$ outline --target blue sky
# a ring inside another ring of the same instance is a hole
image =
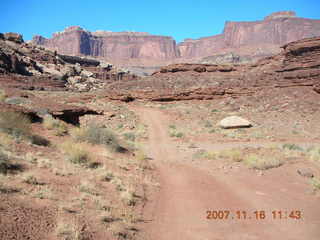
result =
[[[250,21],[262,19],[274,11],[289,10],[296,11],[298,16],[307,18],[320,19],[320,4],[319,0],[269,0],[261,4],[261,1],[241,0],[237,1],[191,0],[115,0],[8,0],[1,0],[0,8],[1,12],[0,32],[18,32],[23,34],[25,40],[30,40],[32,36],[38,34],[49,38],[53,32],[62,31],[66,26],[78,25],[90,31],[102,30],[119,31],[140,31],[147,32],[158,35],[172,36],[179,42],[186,38],[196,38],[214,35],[222,32],[225,21]]]

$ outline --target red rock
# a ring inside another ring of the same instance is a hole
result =
[[[302,87],[311,93],[313,88],[316,92],[320,93],[320,37],[298,40],[283,46],[283,52],[277,55],[260,60],[256,64],[238,65],[233,65],[185,64],[175,64],[164,67],[158,72],[149,77],[143,79],[118,82],[108,85],[106,93],[109,98],[123,101],[125,97],[130,95],[132,99],[144,99],[156,101],[169,101],[199,99],[211,99],[225,97],[229,96],[236,97],[243,95],[251,95],[264,89]]]
[[[265,56],[269,56],[274,54],[280,52],[280,46],[287,43],[302,39],[320,35],[320,20],[316,20],[296,17],[294,12],[289,11],[287,12],[280,12],[274,13],[267,17],[263,21],[243,22],[235,22],[227,21],[224,28],[223,34],[205,38],[201,38],[196,40],[186,40],[178,45],[182,58],[196,58],[209,56],[221,52],[233,52],[240,55],[247,54],[253,56],[258,55]]]
[[[176,43],[171,37],[151,35],[147,33],[139,32],[108,32],[104,31],[92,32],[87,31],[79,27],[69,27],[62,32],[54,34],[51,39],[46,39],[40,36],[36,36],[32,39],[34,44],[42,45],[58,51],[59,53],[71,55],[86,55],[103,57],[108,60],[127,59],[137,59],[141,58],[146,59],[169,60],[179,57],[179,53],[176,47]]]

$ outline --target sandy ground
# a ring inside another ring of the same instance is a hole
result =
[[[149,127],[149,139],[145,146],[145,150],[153,160],[158,170],[160,186],[159,191],[152,196],[145,209],[145,219],[150,219],[143,226],[147,239],[154,240],[188,239],[207,240],[221,239],[228,240],[274,239],[297,240],[305,239],[314,240],[320,239],[320,212],[319,197],[307,191],[307,185],[305,179],[293,172],[295,166],[286,165],[276,169],[268,170],[268,174],[260,176],[247,169],[232,172],[226,175],[222,171],[214,170],[218,163],[214,162],[208,167],[191,161],[191,156],[188,160],[176,147],[176,143],[168,136],[169,117],[159,110],[143,107],[133,109]],[[231,211],[227,219],[207,219],[207,211],[222,211]],[[289,217],[291,211],[300,211],[302,217],[298,219]],[[256,219],[255,211],[264,211],[266,216],[264,219]],[[274,220],[272,211],[282,211],[282,220],[277,216]],[[238,219],[237,211],[244,211],[247,219]]]

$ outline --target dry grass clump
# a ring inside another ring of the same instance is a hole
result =
[[[320,147],[314,147],[309,150],[309,155],[311,160],[320,162]]]
[[[45,117],[43,119],[43,124],[45,128],[49,130],[53,130],[55,131],[55,135],[60,136],[66,135],[68,132],[68,128],[67,124],[60,120],[54,118],[50,115],[45,115]]]
[[[169,125],[169,133],[170,137],[174,137],[181,138],[185,135],[183,133],[177,130],[175,125]]]
[[[13,137],[5,133],[1,132],[0,133],[0,146],[4,148],[5,149],[9,149],[11,148],[13,143],[14,143],[14,141]]]
[[[134,206],[136,203],[135,195],[133,191],[127,190],[121,192],[120,196],[123,202],[129,206]]]
[[[135,152],[135,156],[137,163],[140,169],[141,168],[143,170],[149,169],[150,170],[152,169],[150,163],[149,165],[148,157],[142,149],[140,149]]]
[[[95,185],[94,184],[89,182],[90,181],[82,181],[79,187],[79,191],[85,193],[96,196],[99,196],[100,195],[96,189]]]
[[[104,145],[109,148],[113,151],[118,152],[125,152],[126,150],[125,148],[121,146],[117,138],[114,133],[110,130],[106,128],[101,127],[95,124],[90,124],[89,126],[82,128],[76,128],[71,131],[71,135],[76,141],[83,142],[87,142],[93,144],[99,144]]]
[[[312,178],[310,184],[311,182],[311,186],[312,186],[314,191],[316,191],[320,190],[320,179],[318,178]]]
[[[68,240],[78,240],[82,239],[83,236],[80,235],[82,235],[76,224],[68,222],[64,220],[60,220],[57,225],[56,232],[57,237]]]
[[[91,154],[90,153],[87,149],[87,147],[85,144],[81,143],[76,143],[71,141],[67,141],[60,145],[60,146],[64,152],[68,155],[68,159],[71,163],[76,164],[83,165],[87,165],[91,162],[92,158]]]
[[[286,143],[287,144],[283,144],[282,147],[283,149],[292,150],[299,151],[303,151],[303,148],[296,144],[292,144]]]
[[[6,98],[7,97],[5,91],[2,89],[0,89],[0,102],[3,102]]]
[[[1,148],[0,151],[0,174],[6,174],[9,169],[10,169],[10,165],[8,156],[1,151]]]
[[[31,185],[43,185],[34,175],[30,174],[26,175],[23,177],[23,182],[24,182]]]
[[[235,162],[240,162],[242,161],[244,156],[243,157],[243,153],[239,150],[235,149],[231,149],[229,150],[225,150],[220,152],[219,155],[219,156],[227,158]]]
[[[0,115],[0,131],[4,133],[8,134],[16,138],[25,137],[26,137],[30,136],[31,128],[31,122],[29,118],[25,115],[21,113],[11,111],[7,111],[5,112],[1,112]]]
[[[260,156],[256,154],[249,154],[244,158],[243,162],[251,168],[261,170],[266,170],[271,168],[275,168],[280,166],[283,165],[283,161],[280,160],[280,159],[272,157]]]

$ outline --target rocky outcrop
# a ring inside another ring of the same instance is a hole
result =
[[[86,107],[81,107],[68,104],[64,104],[58,103],[48,99],[39,98],[32,95],[28,95],[22,94],[22,97],[10,97],[11,98],[19,98],[29,100],[24,102],[20,100],[19,104],[15,103],[8,103],[0,102],[0,106],[1,112],[13,111],[22,113],[26,115],[33,121],[41,121],[46,114],[47,114],[71,124],[78,125],[80,122],[80,117],[87,115],[99,115],[103,113],[101,113]],[[17,90],[14,94],[16,96],[18,95],[21,96]]]
[[[270,14],[261,21],[243,22],[237,22],[227,21],[222,34],[196,39],[187,39],[177,45],[171,37],[151,35],[144,32],[111,32],[105,31],[89,32],[77,26],[66,28],[64,31],[53,34],[52,38],[48,39],[41,36],[35,36],[32,41],[35,44],[44,46],[57,51],[61,54],[74,55],[84,55],[98,57],[114,63],[118,63],[130,66],[141,66],[145,65],[154,66],[164,65],[175,62],[200,62],[202,58],[210,56],[233,53],[242,57],[247,62],[254,61],[261,58],[279,53],[281,45],[297,40],[316,36],[320,36],[320,20],[316,20],[297,17],[294,11],[283,11]]]
[[[243,22],[235,22],[227,21],[224,28],[223,34],[215,36],[193,40],[188,39],[178,45],[181,53],[181,57],[188,59],[210,56],[219,53],[224,53],[233,52],[240,55],[249,55],[256,58],[259,58],[272,55],[276,53],[280,52],[280,46],[284,44],[304,38],[308,38],[316,36],[320,36],[320,20],[317,20],[301,18],[296,17],[295,13],[291,11],[273,13],[266,17],[263,21]]]
[[[0,34],[0,82],[15,87],[32,90],[36,89],[43,90],[57,90],[68,89],[80,91],[87,91],[103,87],[104,85],[113,81],[126,80],[135,79],[135,75],[130,74],[128,70],[117,68],[110,63],[93,59],[82,57],[57,54],[57,52],[44,49],[43,47],[35,46],[24,42],[21,35],[13,33]]]
[[[58,51],[59,53],[71,55],[87,55],[101,57],[109,61],[123,59],[145,59],[170,60],[179,57],[179,54],[177,50],[175,41],[170,37],[151,35],[147,33],[133,32],[121,32],[117,33],[104,31],[92,32],[87,31],[79,27],[70,27],[61,32],[55,33],[51,39],[46,39],[40,36],[35,36],[32,41],[34,44],[43,45],[47,47]]]
[[[256,64],[233,65],[186,64],[176,64],[165,67],[151,76],[137,81],[126,81],[110,84],[107,91],[108,97],[111,99],[126,100],[129,96],[131,100],[136,99],[146,99],[154,101],[169,101],[199,99],[212,99],[230,96],[234,97],[245,96],[250,96],[265,89],[278,89],[298,87],[309,89],[307,94],[313,94],[312,88],[319,93],[320,65],[320,37],[316,37],[297,41],[284,45],[282,53],[277,55],[260,60]]]

